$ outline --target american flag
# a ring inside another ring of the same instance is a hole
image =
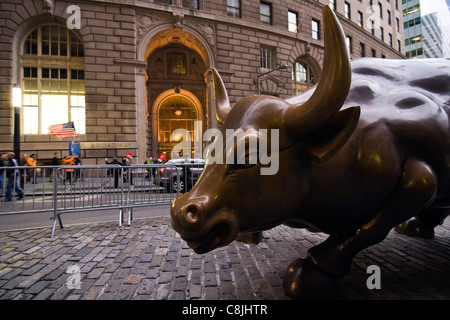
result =
[[[49,135],[52,135],[57,136],[58,140],[61,140],[67,137],[78,137],[78,135],[75,130],[75,127],[73,122],[67,122],[67,123],[52,125],[48,127]]]

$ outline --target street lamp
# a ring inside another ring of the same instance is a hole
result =
[[[20,109],[22,106],[22,91],[19,85],[15,84],[12,90],[12,103],[14,110],[14,152],[17,160],[19,161],[20,157]]]
[[[258,95],[260,94],[261,90],[260,78],[263,76],[271,73],[278,70],[283,70],[288,68],[289,67],[285,64],[282,65],[281,65],[276,69],[274,69],[264,73],[257,76],[257,91]]]

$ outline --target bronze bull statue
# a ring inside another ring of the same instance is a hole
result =
[[[246,132],[254,132],[260,129],[279,130],[279,169],[274,175],[260,175],[261,163],[251,164],[208,163],[194,189],[174,199],[171,210],[172,226],[196,253],[204,253],[228,244],[241,234],[256,233],[283,224],[297,228],[306,228],[330,234],[327,240],[309,249],[307,255],[292,262],[283,281],[287,295],[294,298],[336,297],[339,293],[339,279],[348,274],[353,259],[358,252],[383,240],[395,226],[402,233],[430,236],[433,229],[447,217],[450,203],[450,128],[449,119],[450,97],[450,60],[406,60],[360,59],[350,63],[343,31],[332,10],[326,5],[323,10],[325,41],[325,54],[323,71],[318,86],[302,95],[286,100],[270,96],[259,95],[243,98],[231,108],[223,82],[216,70],[213,70],[217,117],[222,130],[242,128]]]

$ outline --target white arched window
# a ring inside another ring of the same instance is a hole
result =
[[[47,128],[51,125],[73,121],[78,134],[86,133],[85,115],[84,53],[83,45],[79,37],[72,31],[61,25],[55,24],[45,24],[37,27],[27,34],[21,49],[21,67],[23,102],[22,115],[22,134],[48,134]]]
[[[296,95],[308,90],[316,84],[316,78],[315,73],[312,68],[310,64],[303,60],[297,60],[294,64],[292,71],[293,89],[293,94]]]

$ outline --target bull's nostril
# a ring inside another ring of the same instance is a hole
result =
[[[186,218],[189,222],[194,223],[196,223],[198,219],[198,214],[197,216],[198,211],[196,206],[192,205],[186,209]]]

